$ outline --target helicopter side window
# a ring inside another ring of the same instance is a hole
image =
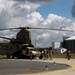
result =
[[[5,49],[8,49],[8,46],[5,46]]]

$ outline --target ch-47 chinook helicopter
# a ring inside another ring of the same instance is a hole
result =
[[[38,29],[51,30],[65,31],[72,31],[70,30],[66,30],[58,29],[44,28],[28,27],[20,27],[16,28],[10,28],[4,29],[0,29],[0,31],[7,30],[20,29],[21,29],[17,34],[15,40],[14,38],[12,39],[4,37],[0,37],[1,38],[6,39],[11,41],[9,42],[2,42],[4,43],[0,42],[0,54],[4,55],[5,54],[6,54],[8,59],[9,58],[12,56],[13,59],[14,57],[21,58],[29,58],[27,59],[33,58],[37,56],[41,59],[42,59],[41,52],[35,50],[34,47],[31,42],[30,33],[28,30],[29,29]]]

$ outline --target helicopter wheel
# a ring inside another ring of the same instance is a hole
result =
[[[39,58],[40,59],[42,59],[43,58],[42,53]]]

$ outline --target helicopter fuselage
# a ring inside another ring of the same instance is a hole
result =
[[[41,52],[35,50],[34,47],[31,47],[27,44],[15,44],[8,42],[4,42],[6,43],[0,43],[0,54],[3,55],[7,55],[7,58],[11,58],[9,57],[13,58],[17,57],[15,58],[23,58],[30,59],[30,58],[34,59],[35,57],[39,57],[40,59],[41,53]]]

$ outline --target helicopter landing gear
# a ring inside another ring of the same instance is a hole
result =
[[[40,59],[42,59],[43,58],[42,53],[39,58]]]

